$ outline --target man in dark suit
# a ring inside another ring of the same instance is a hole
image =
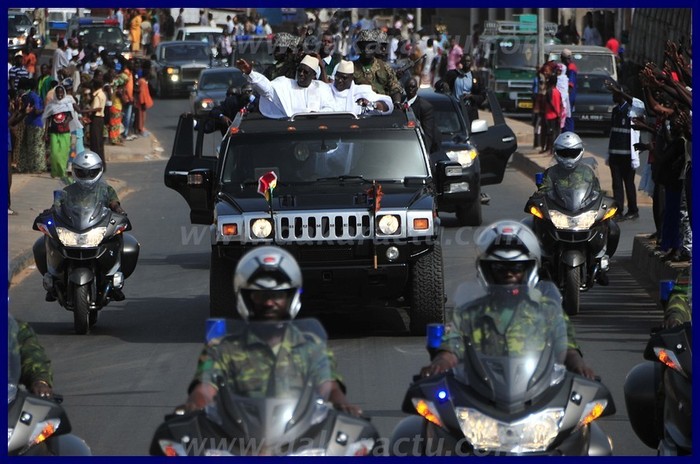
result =
[[[444,80],[449,85],[450,93],[463,103],[466,106],[470,122],[478,119],[478,108],[484,102],[486,95],[483,87],[475,72],[472,69],[472,56],[464,53],[456,69],[448,71]]]
[[[420,123],[423,130],[424,140],[425,145],[430,154],[440,149],[441,135],[438,131],[435,123],[432,105],[427,101],[417,95],[418,87],[418,83],[415,78],[411,78],[407,83],[405,87],[405,103],[410,106]]]

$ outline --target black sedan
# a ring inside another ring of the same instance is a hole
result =
[[[418,94],[433,105],[435,121],[442,136],[440,152],[432,154],[433,162],[439,157],[446,157],[461,164],[464,180],[452,184],[442,192],[441,209],[448,211],[455,211],[460,222],[464,225],[481,225],[481,204],[479,200],[480,186],[502,183],[506,166],[510,157],[517,148],[517,141],[514,132],[506,123],[501,109],[493,92],[487,92],[486,104],[490,110],[493,121],[491,126],[483,119],[469,121],[466,107],[451,96],[435,92],[431,89],[421,89]]]
[[[152,57],[152,83],[157,97],[164,98],[174,94],[187,94],[199,77],[201,71],[211,66],[213,62],[210,49],[207,43],[199,41],[171,41],[159,43]]]
[[[211,68],[202,70],[198,80],[190,92],[190,100],[194,114],[202,114],[206,113],[226,98],[226,93],[228,88],[233,86],[239,88],[245,84],[246,80],[243,74],[239,69],[231,67],[221,67],[219,68]]]
[[[612,94],[605,86],[605,81],[613,81],[612,77],[606,73],[598,73],[582,74],[578,73],[576,83],[577,91],[575,105],[575,109],[572,115],[574,120],[574,126],[576,131],[601,131],[606,134],[610,132],[611,118],[612,110],[615,105],[613,101]]]

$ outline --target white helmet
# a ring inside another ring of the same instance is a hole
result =
[[[554,141],[553,146],[554,156],[558,163],[560,165],[566,169],[570,170],[574,169],[582,158],[584,152],[583,143],[579,136],[573,132],[564,132]]]
[[[476,239],[477,253],[476,265],[479,278],[487,285],[493,285],[498,284],[495,277],[505,264],[512,265],[520,263],[523,267],[523,283],[531,287],[535,286],[539,279],[538,273],[541,260],[541,250],[537,238],[531,229],[519,222],[511,220],[503,220],[494,223],[485,228]]]
[[[101,177],[104,170],[102,161],[99,155],[94,152],[86,149],[85,151],[77,155],[73,163],[73,176],[76,182],[81,186],[85,188],[90,188],[97,184]]]
[[[251,314],[253,306],[249,295],[253,291],[266,291],[289,290],[290,301],[287,308],[288,319],[295,318],[301,307],[302,275],[300,267],[294,257],[288,252],[278,247],[270,246],[263,246],[255,248],[243,256],[238,263],[234,276],[234,289],[237,299],[237,311],[244,320],[248,320]]]

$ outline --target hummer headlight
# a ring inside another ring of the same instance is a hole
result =
[[[380,217],[378,223],[378,228],[380,233],[384,235],[392,235],[398,231],[400,224],[399,216],[387,214]]]
[[[260,218],[253,221],[251,225],[251,232],[254,237],[260,239],[269,237],[272,233],[273,228],[272,223],[269,219],[264,219]]]

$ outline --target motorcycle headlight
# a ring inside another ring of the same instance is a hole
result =
[[[550,218],[553,224],[557,229],[575,230],[585,230],[590,228],[594,224],[597,213],[596,211],[589,211],[577,216],[569,216],[555,210],[550,210],[549,212]]]
[[[77,233],[61,227],[56,227],[58,238],[63,245],[71,247],[95,247],[99,245],[103,239],[106,232],[106,227],[97,227],[83,234]]]
[[[211,99],[208,98],[206,99],[201,100],[200,105],[203,110],[209,110],[213,108],[214,106],[214,101]]]
[[[564,408],[553,408],[544,410],[512,423],[502,422],[483,414],[475,409],[467,408],[455,408],[455,412],[463,434],[476,450],[497,451],[515,453],[523,453],[543,451],[551,444],[558,434],[564,412]]]
[[[273,228],[272,223],[270,219],[264,219],[260,218],[253,221],[251,225],[251,231],[254,237],[260,239],[269,237],[272,233]]]
[[[472,165],[477,156],[477,152],[474,148],[470,150],[450,151],[446,152],[446,155],[451,161],[460,163],[464,167],[468,167]]]
[[[391,235],[395,234],[398,230],[400,225],[400,220],[399,216],[387,214],[380,217],[377,226],[380,233],[384,235]]]

